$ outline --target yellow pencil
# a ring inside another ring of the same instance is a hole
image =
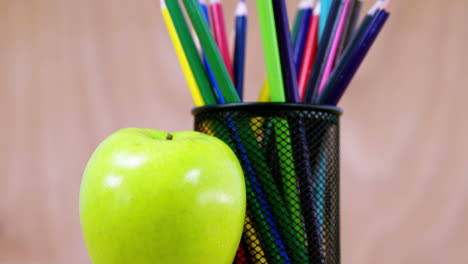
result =
[[[270,102],[270,91],[268,81],[268,79],[266,79],[261,90],[261,92],[258,99],[259,102]]]
[[[258,239],[256,231],[253,226],[250,218],[247,214],[245,221],[244,231],[247,239],[247,246],[251,257],[254,264],[260,263],[264,264],[268,264],[263,250],[261,247],[259,239]]]
[[[199,107],[204,105],[204,102],[197,84],[192,71],[189,65],[187,58],[183,49],[179,38],[175,29],[174,25],[167,8],[164,0],[161,0],[161,11],[171,38],[176,52],[189,87],[195,106]]]
[[[265,118],[261,117],[256,117],[251,120],[252,125],[252,129],[255,133],[258,139],[263,139],[264,133],[264,129],[259,129],[264,127],[263,126],[265,121]],[[258,102],[267,103],[265,102],[270,102],[270,91],[268,81],[268,79],[265,79],[265,80],[258,98]]]

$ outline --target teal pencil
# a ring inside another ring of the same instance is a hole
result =
[[[184,5],[199,39],[208,61],[213,71],[215,77],[226,103],[239,103],[240,99],[222,57],[214,38],[205,18],[203,11],[200,6],[198,0],[183,0]],[[178,2],[173,0],[166,0],[166,2]]]
[[[321,0],[321,11],[319,27],[319,41],[320,41],[324,32],[326,23],[328,18],[329,13],[332,3],[333,0]]]

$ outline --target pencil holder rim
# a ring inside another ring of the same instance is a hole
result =
[[[235,110],[248,111],[282,111],[287,110],[294,111],[302,110],[327,112],[335,115],[340,116],[343,114],[343,110],[339,107],[326,105],[316,105],[297,103],[231,103],[233,104],[211,105],[197,107],[193,108],[191,112],[194,117],[198,115],[206,112],[210,112],[218,110],[227,110],[231,111]]]

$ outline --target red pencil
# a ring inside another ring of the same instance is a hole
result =
[[[311,19],[308,32],[304,54],[304,58],[302,63],[299,74],[298,85],[300,101],[302,101],[309,81],[310,76],[318,45],[318,35],[320,16],[321,8],[321,4],[319,1],[314,9],[314,13]]]
[[[239,246],[233,264],[247,264],[248,262],[246,252],[243,241],[242,241]]]
[[[219,48],[225,64],[230,75],[232,80],[234,81],[233,69],[232,66],[229,49],[229,43],[227,37],[225,24],[223,8],[220,0],[210,0],[210,8],[212,19],[213,24],[213,28],[215,40]]]

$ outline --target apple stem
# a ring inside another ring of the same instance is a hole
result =
[[[166,140],[172,140],[173,139],[173,135],[169,133],[168,134],[166,137]]]

